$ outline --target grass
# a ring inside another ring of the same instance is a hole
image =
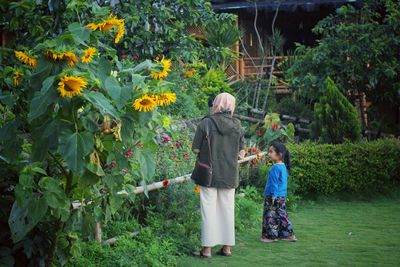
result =
[[[400,193],[393,198],[378,198],[370,200],[352,201],[324,200],[302,204],[295,213],[289,213],[298,241],[294,243],[286,243],[282,241],[270,244],[264,244],[259,241],[261,229],[253,229],[237,234],[236,239],[236,245],[232,249],[233,257],[221,257],[214,254],[219,247],[213,249],[213,257],[209,259],[200,259],[188,256],[178,259],[178,266],[256,266],[263,266],[267,265],[274,266],[400,266]]]

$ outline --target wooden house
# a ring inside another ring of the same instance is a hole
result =
[[[276,58],[276,62],[273,73],[278,82],[272,88],[276,94],[286,94],[291,92],[282,78],[282,73],[281,62],[286,59],[286,55],[295,49],[295,43],[300,43],[311,46],[315,44],[317,38],[312,32],[312,28],[322,19],[335,12],[335,9],[345,4],[351,4],[359,6],[363,3],[361,0],[285,0],[278,1],[274,0],[247,1],[223,0],[211,0],[212,6],[215,12],[233,13],[238,16],[237,26],[243,33],[242,40],[242,44],[237,43],[235,50],[238,54],[239,60],[228,69],[228,75],[231,76],[235,75],[237,79],[260,75],[265,76],[269,74],[273,57],[267,54],[263,59],[261,56],[260,42],[257,36],[259,36],[263,45],[269,43],[267,39],[272,35],[272,23],[277,7],[278,11],[275,24],[275,28],[279,30],[285,41],[280,52]],[[256,10],[257,8],[257,32],[254,25]],[[264,62],[263,67],[259,66]]]

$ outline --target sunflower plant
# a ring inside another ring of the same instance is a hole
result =
[[[12,240],[16,246],[21,243],[39,246],[31,242],[35,235],[44,235],[49,242],[44,241],[39,245],[47,249],[31,249],[37,253],[38,264],[45,259],[48,267],[56,260],[60,263],[68,261],[68,253],[73,253],[75,233],[83,237],[93,237],[95,223],[109,220],[118,210],[125,198],[134,202],[132,193],[137,185],[144,185],[152,180],[155,174],[157,146],[157,133],[168,128],[168,118],[158,112],[176,102],[176,96],[170,89],[173,84],[165,80],[170,71],[171,60],[165,57],[158,61],[147,60],[128,65],[118,59],[116,50],[100,41],[110,37],[110,32],[117,44],[124,36],[125,28],[124,19],[109,14],[103,18],[86,24],[74,23],[69,25],[68,30],[58,36],[40,43],[31,48],[21,47],[9,54],[9,61],[14,65],[4,68],[2,75],[6,77],[0,97],[0,108],[5,113],[0,122],[0,161],[18,172],[19,181],[14,190],[16,200],[11,209],[9,220]],[[72,204],[76,199],[80,202],[79,208]],[[117,194],[123,189],[127,191],[128,195]]]

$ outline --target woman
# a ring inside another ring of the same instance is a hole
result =
[[[234,219],[234,203],[235,189],[238,185],[238,157],[243,158],[245,151],[243,150],[244,144],[243,131],[240,124],[240,121],[232,117],[235,107],[235,99],[231,94],[225,93],[221,93],[214,99],[212,109],[212,115],[205,117],[198,126],[194,138],[192,146],[193,152],[197,154],[200,162],[210,162],[209,158],[211,154],[212,164],[212,179],[210,187],[200,186],[200,200],[202,223],[201,240],[203,249],[194,255],[206,258],[211,257],[211,248],[217,245],[224,245],[216,254],[224,256],[231,256],[230,247],[235,244]],[[208,119],[211,153],[209,152],[208,144],[206,139],[205,122]]]

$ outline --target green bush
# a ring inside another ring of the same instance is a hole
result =
[[[176,249],[170,239],[160,238],[157,229],[143,228],[135,239],[127,235],[119,236],[116,245],[101,245],[94,242],[91,243],[85,242],[76,243],[77,250],[81,252],[73,256],[70,262],[67,266],[85,267],[104,266],[176,266],[176,261],[177,257],[174,253]]]
[[[263,207],[263,197],[258,187],[252,185],[248,185],[244,187],[238,188],[235,200],[235,229],[239,232],[247,231],[250,228],[256,228],[261,226],[262,215],[261,211]]]
[[[360,136],[361,130],[358,121],[358,117],[356,109],[338,89],[334,82],[328,77],[325,84],[326,88],[324,94],[320,99],[320,102],[315,104],[314,115],[314,120],[311,126],[312,132],[312,136],[319,139],[321,141],[327,143],[335,143],[333,144],[342,143],[346,138],[352,141],[356,141],[360,140]]]
[[[300,195],[326,195],[334,193],[364,193],[368,191],[379,192],[387,190],[399,185],[400,179],[400,166],[399,162],[400,154],[400,139],[382,139],[377,141],[353,143],[334,144],[319,144],[308,142],[303,143],[299,145],[289,144],[288,147],[291,153],[293,166],[289,176],[289,185],[295,185],[294,193]]]
[[[294,96],[287,96],[282,98],[277,105],[276,109],[275,111],[280,114],[282,114],[294,116],[306,119],[312,119],[313,117],[313,112],[306,103],[299,98],[293,95]]]

